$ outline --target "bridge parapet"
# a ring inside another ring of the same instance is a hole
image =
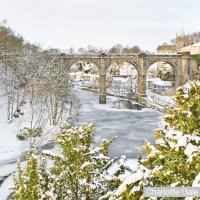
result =
[[[164,58],[162,57],[167,58],[171,58],[169,57],[173,58],[177,58],[181,57],[181,54],[147,54],[149,55],[145,55],[144,58],[152,58],[150,57],[159,58]]]
[[[79,59],[84,58],[84,59],[88,58],[86,59],[91,58],[114,58],[118,57],[116,58],[124,58],[128,57],[129,58],[138,57],[138,54],[104,54],[102,55],[97,53],[95,54],[61,54],[56,56],[59,56],[61,58],[70,58],[72,59],[77,58],[81,58]]]
[[[54,56],[60,57],[58,58],[69,59],[103,59],[101,58],[110,59],[133,59],[146,58],[144,59],[153,58],[179,58],[185,54],[179,53],[167,53],[163,54],[157,53],[141,53],[137,54],[121,53],[106,53],[102,54],[98,53],[78,54],[68,54],[62,53],[60,54],[51,54],[52,58]],[[188,56],[192,58],[189,54]]]

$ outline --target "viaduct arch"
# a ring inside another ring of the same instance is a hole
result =
[[[142,102],[142,98],[146,96],[146,82],[148,70],[151,65],[157,62],[162,61],[166,62],[172,66],[175,72],[175,88],[176,88],[184,84],[189,80],[197,79],[198,67],[197,63],[191,56],[189,52],[185,52],[178,54],[147,54],[143,53],[135,54],[80,54],[60,54],[59,59],[63,62],[61,62],[65,67],[69,68],[75,63],[80,62],[78,61],[90,62],[97,66],[99,70],[100,83],[99,98],[99,104],[106,104],[106,71],[109,66],[113,63],[120,64],[118,63],[127,62],[133,65],[136,69],[138,73],[138,88],[137,97],[139,102]]]

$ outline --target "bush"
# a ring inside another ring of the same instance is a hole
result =
[[[15,136],[20,140],[27,140],[31,138],[35,138],[43,136],[42,135],[42,128],[40,127],[34,128],[30,128],[24,127],[24,128],[20,130],[20,132]]]

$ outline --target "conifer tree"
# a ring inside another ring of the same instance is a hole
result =
[[[109,140],[103,140],[100,146],[92,150],[93,139],[95,132],[95,128],[94,124],[85,124],[79,128],[70,126],[71,125],[67,124],[60,133],[57,134],[55,141],[60,147],[60,155],[53,155],[50,153],[45,151],[44,154],[50,158],[51,158],[55,165],[51,169],[51,173],[53,174],[54,192],[56,195],[56,199],[62,199],[77,200],[84,199],[88,200],[93,199],[97,199],[102,196],[106,194],[110,190],[115,190],[120,183],[120,179],[118,177],[119,174],[123,174],[126,168],[122,165],[111,175],[107,174],[108,169],[117,159],[111,159],[108,155],[108,150],[109,146],[113,139]]]
[[[13,200],[33,200],[38,199],[41,197],[40,186],[40,182],[38,170],[38,163],[37,159],[36,154],[34,151],[33,153],[27,156],[27,165],[25,169],[23,171],[20,165],[20,161],[18,161],[17,165],[18,173],[17,178],[15,175],[14,178],[14,189]]]
[[[13,200],[54,200],[52,199],[60,200],[91,200],[100,198],[105,200],[113,194],[121,183],[120,175],[123,175],[128,168],[124,165],[126,159],[124,156],[119,159],[115,158],[111,159],[108,154],[109,144],[115,139],[108,140],[104,139],[101,143],[99,147],[93,148],[94,144],[93,140],[95,132],[95,128],[94,124],[85,124],[80,127],[74,127],[69,124],[65,124],[55,138],[55,143],[58,145],[59,151],[58,155],[48,150],[44,150],[40,156],[39,156],[34,152],[27,157],[28,163],[24,170],[21,169],[20,163],[18,163],[18,176],[14,178],[14,189]],[[114,164],[117,166],[110,173],[109,171],[110,167]],[[47,167],[47,161],[51,161],[50,167]]]
[[[27,155],[27,164],[24,170],[21,167],[20,161],[18,161],[17,166],[17,175],[18,176],[14,175],[14,192],[12,198],[14,200],[53,200],[54,196],[52,192],[52,187],[50,175],[48,172],[46,159],[43,158],[37,155],[37,151],[36,153],[35,151]]]
[[[177,88],[177,90],[175,99],[176,107],[168,111],[168,115],[163,118],[166,123],[166,127],[155,131],[155,146],[146,141],[144,148],[146,152],[146,157],[140,160],[140,163],[137,171],[125,180],[123,184],[120,185],[116,194],[119,199],[128,200],[149,199],[143,197],[143,186],[160,186],[158,187],[166,186],[191,186],[200,184],[198,183],[200,171],[200,96],[200,81],[188,82],[185,86]]]

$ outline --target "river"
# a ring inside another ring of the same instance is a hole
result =
[[[94,122],[96,126],[95,145],[98,145],[101,140],[105,138],[109,139],[113,136],[117,136],[117,138],[111,145],[109,151],[111,157],[119,157],[125,154],[129,160],[136,160],[138,154],[138,150],[143,146],[145,139],[153,143],[154,143],[154,137],[153,133],[154,129],[158,128],[162,126],[162,118],[163,114],[159,112],[149,108],[142,108],[137,104],[133,102],[128,102],[123,100],[116,97],[107,96],[107,104],[98,104],[98,94],[90,92],[84,91],[77,91],[80,99],[80,114],[76,122],[77,125],[81,125],[83,123],[89,123]],[[1,160],[0,165],[0,199],[3,200],[10,199],[9,195],[11,191],[10,188],[13,184],[11,173],[16,170],[16,161],[17,157],[10,158],[9,156]],[[25,152],[21,152],[18,156],[22,162],[25,158]],[[17,136],[13,135],[13,143],[15,140]],[[6,146],[6,144],[9,146],[10,143],[3,144]],[[51,144],[48,148],[52,148]],[[19,145],[22,145],[20,142]],[[23,146],[21,147],[23,150]]]
[[[136,105],[134,109],[123,108],[123,103],[120,109],[119,102],[119,98],[115,97],[107,96],[107,104],[98,104],[98,95],[94,93],[83,91],[82,90],[79,94],[81,106],[80,109],[80,115],[78,119],[78,124],[82,124],[84,122],[94,122],[96,125],[96,133],[95,140],[97,144],[104,138],[110,138],[113,136],[117,136],[117,139],[111,144],[110,149],[110,156],[113,157],[118,156],[125,155],[129,158],[137,158],[138,154],[138,150],[143,146],[145,139],[153,143],[154,141],[154,129],[158,128],[162,126],[162,121],[163,113],[157,111],[149,108],[142,108],[140,111]],[[129,108],[133,108],[135,106],[129,106]]]

